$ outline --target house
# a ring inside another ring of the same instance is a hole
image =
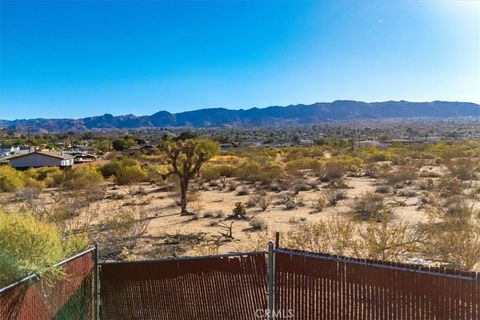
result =
[[[75,145],[73,145],[65,149],[64,150],[64,151],[69,152],[80,152],[89,154],[93,154],[94,152],[94,148],[89,146]]]
[[[7,159],[12,167],[18,169],[36,167],[57,167],[66,168],[71,167],[74,163],[74,156],[60,152],[51,152],[35,151],[35,152],[14,156]]]
[[[0,157],[12,155],[20,151],[20,147],[18,146],[3,146],[1,147],[0,148]]]
[[[33,152],[36,150],[35,147],[26,145],[14,145],[10,146],[0,146],[0,157],[9,157]]]
[[[139,153],[152,154],[158,149],[156,148],[151,145],[145,144],[147,145],[139,145],[133,146],[127,149],[122,151],[122,153],[129,155],[134,155]]]
[[[95,161],[97,157],[94,155],[83,152],[77,151],[79,152],[68,151],[64,151],[64,154],[73,156],[74,158],[74,162],[77,163],[82,163],[91,162]]]

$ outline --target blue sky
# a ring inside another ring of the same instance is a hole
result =
[[[47,117],[81,117],[108,113],[145,115],[161,110],[176,112],[207,107],[245,108],[348,99],[367,101],[402,100],[418,101],[448,100],[480,102],[480,1],[397,0],[265,1],[185,1],[177,2],[155,1],[0,1],[0,119]]]

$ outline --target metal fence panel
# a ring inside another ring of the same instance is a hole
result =
[[[63,276],[52,278],[47,277],[37,280],[32,276],[30,281],[23,281],[0,291],[0,319],[39,320],[62,319],[92,319],[93,299],[93,251],[90,250],[67,261],[60,266],[63,270]]]
[[[281,315],[289,314],[293,315],[292,319],[365,320],[405,320],[409,319],[422,320],[467,320],[480,319],[480,279],[478,274],[470,272],[462,272],[444,269],[430,269],[418,266],[356,259],[341,258],[325,255],[286,250],[277,250],[275,258],[276,264],[276,312]]]
[[[264,253],[246,255],[211,257],[199,259],[178,259],[161,261],[122,263],[110,263],[100,264],[100,279],[101,319],[200,319],[255,319],[257,309],[265,310],[267,302],[266,295],[266,258]]]

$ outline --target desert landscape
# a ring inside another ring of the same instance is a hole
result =
[[[24,210],[59,225],[65,234],[83,235],[90,241],[99,241],[101,258],[107,261],[120,260],[158,259],[163,257],[200,255],[265,249],[265,244],[279,232],[281,245],[291,248],[376,259],[451,266],[475,270],[478,266],[480,234],[479,215],[479,165],[480,145],[477,140],[429,143],[399,143],[384,147],[359,146],[330,142],[320,145],[279,147],[265,146],[252,146],[236,150],[224,150],[211,157],[191,179],[186,196],[187,210],[181,214],[181,191],[178,176],[168,174],[171,167],[167,154],[160,149],[128,154],[114,151],[98,163],[76,165],[67,171],[44,168],[15,172],[23,182],[1,194],[2,208],[11,212]],[[5,166],[0,169],[6,175],[16,170]],[[4,178],[4,190],[9,185]]]

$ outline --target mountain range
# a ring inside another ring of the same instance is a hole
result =
[[[364,102],[344,100],[338,100],[330,103],[316,103],[309,105],[302,104],[285,106],[272,106],[264,108],[257,108],[234,110],[222,108],[212,108],[176,113],[161,111],[149,116],[136,116],[132,114],[117,116],[109,114],[78,119],[40,119],[0,120],[0,127],[14,129],[51,132],[80,131],[110,129],[131,129],[169,127],[247,127],[305,125],[322,123],[332,121],[368,120],[422,118],[480,117],[480,105],[475,103],[438,101],[428,102],[390,101],[368,103]]]

